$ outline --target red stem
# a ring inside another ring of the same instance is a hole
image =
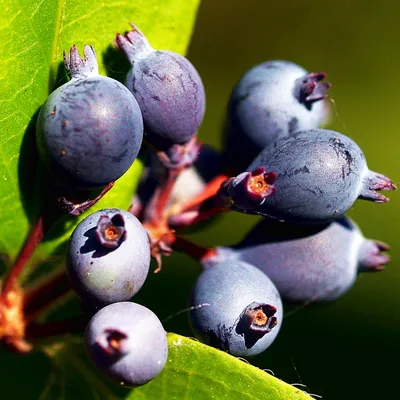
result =
[[[174,241],[172,244],[172,248],[177,251],[182,252],[188,255],[196,261],[200,261],[206,258],[216,255],[216,251],[212,248],[203,247],[192,242],[182,237],[176,236]]]
[[[211,180],[205,187],[201,193],[190,200],[178,208],[177,212],[174,212],[174,214],[180,214],[187,211],[191,210],[193,208],[201,206],[205,201],[211,198],[216,195],[222,184],[225,180],[230,178],[224,174],[220,174]]]
[[[169,226],[174,229],[178,229],[188,227],[192,227],[197,224],[204,221],[209,219],[216,215],[229,211],[231,209],[224,207],[215,207],[207,210],[188,211],[184,213],[173,216],[169,218]]]
[[[8,292],[12,290],[16,285],[19,277],[35,251],[42,239],[44,235],[43,224],[43,217],[41,216],[33,228],[28,237],[14,264],[11,269],[9,274],[5,280],[3,284],[2,291],[0,295],[3,300],[6,298]]]
[[[151,200],[146,207],[146,209],[150,215],[146,215],[146,218],[150,224],[155,225],[159,225],[163,217],[163,212],[167,205],[169,200],[175,183],[180,173],[182,172],[183,168],[169,169],[167,167],[165,171],[166,175],[161,184],[157,187]]]
[[[72,289],[64,271],[63,271],[52,276],[36,285],[25,289],[24,294],[24,313],[26,320],[33,320],[39,313],[43,312],[68,293]]]
[[[29,325],[26,330],[26,337],[28,340],[40,338],[45,338],[53,336],[75,333],[83,332],[88,322],[88,317],[85,315],[79,315],[81,316],[72,317],[61,321],[51,322],[40,324],[33,323]]]

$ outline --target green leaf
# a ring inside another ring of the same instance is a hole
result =
[[[114,385],[109,385],[93,368],[87,359],[82,344],[78,342],[67,345],[56,345],[48,349],[48,353],[55,361],[53,373],[50,377],[40,400],[73,398],[98,399],[102,398],[113,399],[123,398],[127,400],[166,399],[209,399],[284,400],[308,400],[313,399],[309,395],[297,388],[285,383],[266,372],[226,353],[177,334],[168,334],[168,341],[169,351],[167,363],[161,374],[148,384],[134,389],[121,389]],[[64,390],[64,396],[60,395]]]
[[[113,46],[113,41],[117,32],[123,32],[129,29],[128,21],[133,21],[143,30],[155,48],[166,48],[184,54],[189,41],[199,0],[126,0],[110,1],[94,0],[89,2],[80,0],[4,0],[1,6],[0,25],[0,214],[2,233],[0,237],[0,252],[14,259],[22,245],[32,225],[37,219],[42,207],[42,188],[46,182],[39,169],[34,140],[35,118],[40,107],[54,88],[66,80],[61,54],[75,43],[81,51],[84,44],[94,45],[99,60],[100,72],[121,80],[127,71],[129,64]],[[140,162],[135,162],[132,168],[116,185],[96,209],[110,206],[127,208],[140,170]],[[65,241],[77,220],[66,217],[52,232],[51,238],[39,250],[37,257],[42,258],[52,254]]]

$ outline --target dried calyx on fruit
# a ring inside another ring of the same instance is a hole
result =
[[[258,206],[254,203],[250,203],[250,208],[245,202],[252,197],[251,192],[242,192],[247,194],[245,201],[240,197],[238,202],[232,201],[231,206],[235,210],[249,213],[258,214],[288,222],[294,222],[304,224],[319,224],[331,221],[343,215],[354,203],[358,198],[380,203],[388,202],[388,198],[376,191],[381,190],[393,190],[397,187],[384,175],[369,170],[363,153],[357,144],[347,136],[324,128],[294,132],[290,137],[281,139],[266,147],[250,165],[247,170],[256,173],[262,168],[266,171],[274,171],[277,180],[273,182],[274,191],[264,198]]]
[[[195,136],[203,119],[205,110],[205,94],[203,84],[197,71],[191,63],[184,57],[174,52],[167,50],[154,50],[144,35],[136,26],[132,24],[133,29],[124,35],[118,34],[115,41],[131,63],[132,67],[127,76],[126,81],[127,86],[135,96],[142,111],[147,141],[161,150],[165,150],[175,144],[183,145]]]
[[[276,60],[262,63],[253,67],[243,76],[234,89],[231,95],[228,106],[225,137],[224,143],[225,157],[230,169],[237,173],[243,171],[251,162],[266,146],[274,143],[277,139],[289,136],[296,131],[317,128],[327,119],[328,112],[327,103],[321,100],[326,99],[330,83],[324,81],[327,75],[323,73],[309,73],[297,64],[288,61]]]
[[[70,192],[102,188],[111,184],[125,173],[137,157],[143,140],[143,125],[142,114],[136,99],[126,87],[114,79],[99,75],[97,59],[93,47],[84,46],[85,59],[81,58],[76,47],[72,46],[69,55],[64,52],[64,63],[71,80],[52,92],[41,109],[36,123],[36,139],[40,158],[57,185]],[[62,199],[61,203],[69,212],[79,214],[80,210],[67,199]],[[90,202],[82,207],[82,211],[94,203]]]
[[[138,304],[130,302],[117,302],[103,308],[94,315],[87,326],[84,339],[89,358],[98,369],[107,377],[121,386],[130,387],[141,386],[156,377],[162,370],[167,360],[168,348],[166,334],[161,323],[155,314],[147,308]]]
[[[351,288],[360,272],[373,272],[382,270],[386,264],[390,261],[390,257],[384,252],[390,248],[382,242],[365,239],[357,226],[347,218],[343,217],[328,224],[303,226],[284,223],[274,220],[264,219],[246,235],[243,241],[232,247],[222,247],[216,248],[212,256],[205,257],[202,262],[205,268],[223,262],[233,262],[240,260],[255,266],[268,275],[277,287],[282,298],[295,302],[324,302],[336,300]]]
[[[129,300],[138,292],[146,280],[150,263],[150,245],[146,231],[137,218],[127,211],[116,209],[104,209],[90,215],[80,222],[74,231],[69,241],[67,253],[67,270],[72,286],[85,304],[86,308],[97,308],[114,302]]]
[[[270,279],[262,272],[255,267],[240,260],[230,260],[226,262],[216,263],[203,271],[193,287],[190,304],[193,308],[189,315],[191,325],[196,337],[208,344],[226,351],[233,355],[247,357],[257,355],[270,346],[276,337],[281,326],[283,314],[283,308],[278,291]]]

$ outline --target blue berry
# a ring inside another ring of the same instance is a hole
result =
[[[237,260],[229,260],[225,262],[218,263],[203,271],[194,286],[189,304],[194,307],[190,314],[190,322],[196,336],[205,343],[229,352],[233,355],[246,357],[253,356],[262,352],[271,345],[278,333],[282,322],[283,308],[278,291],[270,279],[262,272],[250,264]]]
[[[338,298],[348,291],[354,283],[359,272],[380,271],[390,260],[389,256],[380,252],[388,250],[388,246],[383,243],[365,239],[356,225],[350,220],[346,218],[341,218],[326,225],[297,226],[267,219],[262,220],[246,237],[242,242],[231,248],[217,248],[217,256],[205,260],[204,264],[208,266],[222,261],[239,260],[250,263],[266,273],[276,286],[284,299],[296,302],[321,302],[332,301]]]
[[[351,139],[337,132],[323,129],[313,129],[294,133],[290,137],[281,139],[265,148],[246,170],[249,171],[261,171],[259,175],[253,176],[246,180],[249,184],[229,188],[236,193],[230,193],[233,200],[236,196],[240,201],[237,207],[240,211],[258,214],[290,222],[309,223],[321,223],[328,222],[344,214],[353,204],[359,198],[380,203],[390,200],[376,190],[392,190],[396,188],[387,177],[369,170],[364,156],[358,145]],[[251,203],[251,209],[241,206],[246,190],[251,197],[253,191],[248,189],[255,186],[265,187],[271,195],[264,197],[259,195],[259,204]],[[257,185],[261,180],[260,176],[265,175],[265,171],[277,173],[272,194],[268,185]]]
[[[84,340],[89,357],[96,367],[106,376],[118,384],[128,387],[140,386],[155,378],[163,369],[167,359],[168,351],[166,333],[161,323],[155,314],[144,306],[130,302],[122,302],[109,305],[103,308],[94,315],[86,328]]]
[[[287,136],[298,130],[312,129],[320,126],[326,116],[326,104],[322,100],[327,96],[326,91],[330,88],[330,84],[322,81],[327,75],[323,73],[309,73],[301,67],[291,62],[285,61],[269,61],[258,65],[249,70],[241,79],[234,89],[229,100],[226,128],[225,146],[229,164],[237,171],[243,170],[258,154],[265,147],[279,138]]]
[[[115,302],[128,300],[138,292],[144,283],[148,273],[150,261],[150,245],[146,231],[136,217],[126,211],[118,209],[104,209],[90,215],[80,222],[72,234],[68,245],[67,256],[67,272],[73,288],[86,304],[96,307]]]
[[[183,144],[188,142],[196,133],[203,119],[205,110],[205,92],[200,76],[192,64],[184,57],[176,53],[165,50],[159,51],[152,48],[143,34],[136,26],[132,25],[133,29],[125,35],[118,34],[116,40],[118,46],[125,54],[132,64],[132,68],[126,77],[126,84],[135,96],[142,110],[145,128],[146,140],[159,148],[164,150],[175,144]]]
[[[122,176],[135,160],[140,149],[143,137],[143,122],[139,105],[130,91],[118,81],[98,74],[98,66],[94,50],[91,46],[85,46],[84,51],[86,60],[81,59],[77,48],[73,46],[68,57],[64,52],[65,66],[70,75],[71,80],[54,91],[44,104],[38,116],[36,134],[38,150],[41,158],[49,171],[63,185],[81,189],[102,187]]]

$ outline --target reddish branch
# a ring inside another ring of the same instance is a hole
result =
[[[40,217],[38,221],[32,230],[19,255],[17,259],[11,269],[9,274],[5,280],[3,284],[2,291],[0,295],[0,301],[4,300],[9,292],[17,286],[17,281],[23,270],[31,258],[38,245],[39,245],[44,236],[43,223],[43,217]]]

